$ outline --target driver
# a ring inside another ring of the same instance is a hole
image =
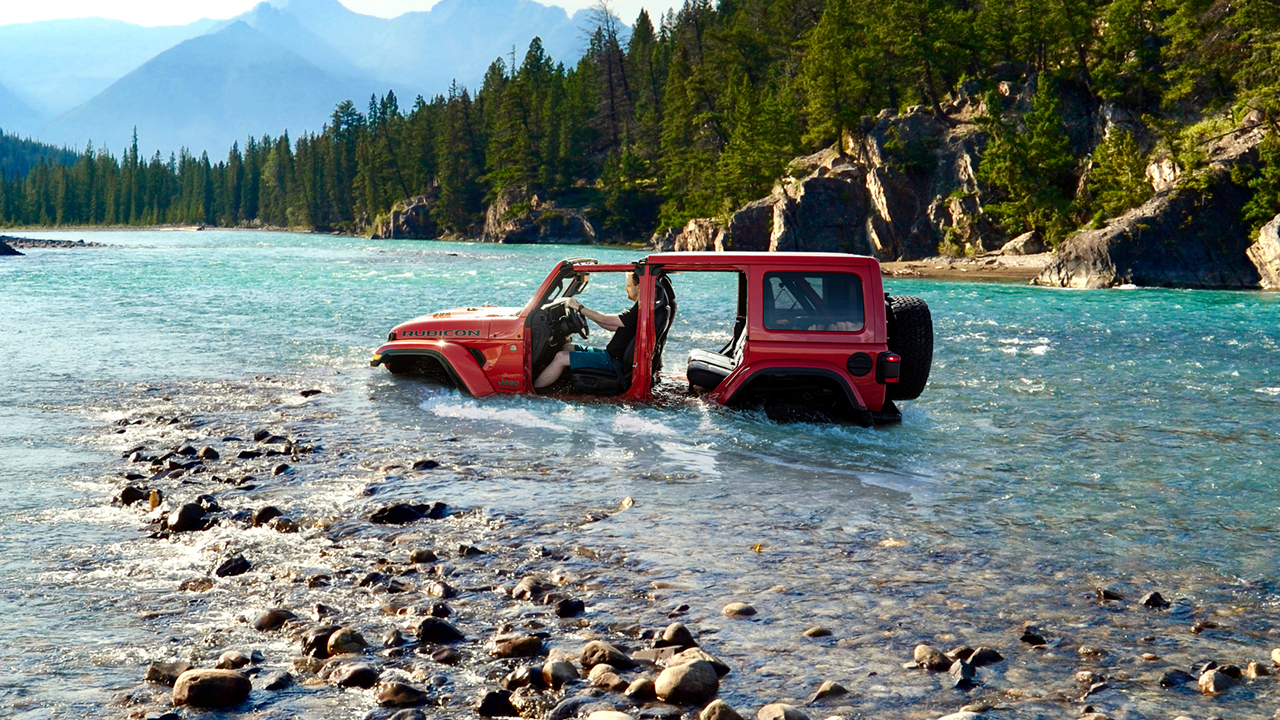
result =
[[[627,298],[633,302],[632,306],[620,314],[607,315],[585,307],[577,298],[570,298],[567,304],[571,309],[580,310],[582,314],[605,330],[615,332],[605,349],[590,348],[569,344],[556,354],[551,362],[534,381],[535,389],[544,389],[558,380],[566,368],[573,370],[588,368],[617,371],[622,365],[622,358],[636,334],[638,315],[639,279],[635,272],[629,272],[626,277],[625,290]]]

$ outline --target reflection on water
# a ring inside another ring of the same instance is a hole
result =
[[[520,306],[567,248],[391,242],[268,233],[121,233],[103,233],[112,250],[40,251],[0,267],[0,303],[15,321],[0,327],[0,356],[13,359],[0,378],[0,608],[11,620],[0,634],[0,713],[20,717],[120,716],[102,703],[113,691],[134,686],[146,662],[227,625],[238,607],[273,602],[273,583],[225,597],[176,594],[176,585],[206,570],[218,543],[247,544],[302,572],[314,559],[314,540],[256,530],[218,529],[184,544],[145,542],[135,513],[104,506],[120,482],[114,458],[142,429],[115,436],[109,422],[138,412],[196,417],[195,429],[285,423],[322,446],[306,471],[258,492],[227,489],[218,502],[246,507],[269,500],[296,516],[340,518],[376,498],[433,498],[564,531],[630,559],[626,572],[647,604],[647,623],[682,601],[748,681],[726,686],[727,698],[747,709],[832,678],[857,687],[853,708],[867,717],[936,716],[957,706],[933,677],[904,676],[899,665],[918,641],[1011,644],[1010,633],[1031,621],[1068,638],[1062,650],[1023,656],[987,680],[991,692],[1014,690],[1046,696],[1070,683],[1073,641],[1106,642],[1125,657],[1149,650],[1176,665],[1197,656],[1265,657],[1276,596],[1274,545],[1280,538],[1280,478],[1274,473],[1280,383],[1280,301],[1262,294],[1164,291],[1062,292],[1013,286],[889,280],[892,293],[924,296],[933,310],[938,341],[930,387],[919,401],[906,404],[901,426],[872,428],[777,425],[760,415],[727,411],[674,392],[656,408],[548,397],[467,398],[457,391],[367,368],[367,355],[393,324],[425,311],[481,302]],[[667,347],[666,369],[677,375],[690,348],[718,348],[731,332],[734,279],[678,276],[679,314]],[[1182,601],[1172,614],[1123,615],[1090,599],[1098,584],[1117,587],[1131,602],[1153,588]],[[1179,695],[1177,709],[1136,685],[1112,717],[1172,716],[1208,702]],[[348,697],[332,707],[311,707],[301,694],[283,709],[316,717],[359,717],[368,700]],[[744,597],[763,610],[760,622],[730,623],[715,615],[720,604]],[[450,471],[423,478],[393,467],[423,456],[445,459]],[[1212,617],[1232,629],[1218,638],[1186,634],[1189,622]],[[618,289],[601,282],[590,289],[592,307],[621,308]],[[635,508],[585,525],[582,517],[633,497]],[[813,623],[832,626],[835,638],[817,643],[798,634]],[[596,249],[602,262],[635,259],[637,250]],[[305,404],[294,391],[310,384],[324,387],[324,397]]]

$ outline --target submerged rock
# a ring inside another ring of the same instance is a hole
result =
[[[179,662],[152,662],[148,667],[144,677],[145,681],[162,684],[172,687],[180,676],[193,668],[190,663],[178,661]]]
[[[425,518],[430,519],[439,519],[444,517],[446,512],[446,506],[440,502],[417,504],[399,503],[376,510],[369,519],[374,523],[399,525],[417,521]]]

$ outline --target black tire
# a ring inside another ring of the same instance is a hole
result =
[[[931,314],[925,301],[919,297],[909,296],[891,296],[888,302],[888,348],[902,358],[899,383],[887,385],[887,395],[890,400],[912,400],[918,398],[925,388],[931,370],[934,337]]]

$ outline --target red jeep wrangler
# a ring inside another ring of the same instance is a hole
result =
[[[553,269],[525,308],[467,307],[432,313],[396,326],[371,359],[371,366],[383,364],[393,373],[415,373],[446,379],[477,398],[496,393],[534,393],[533,380],[574,334],[588,337],[587,320],[567,302],[585,288],[591,274],[635,272],[639,279],[639,314],[635,337],[622,360],[622,370],[578,369],[567,380],[576,392],[631,401],[650,401],[661,379],[687,381],[689,391],[726,406],[762,408],[774,420],[841,421],[868,426],[902,419],[892,400],[914,399],[925,389],[932,361],[933,329],[928,306],[917,297],[886,297],[877,260],[843,253],[655,253],[633,264],[601,264],[589,258],[566,259]],[[672,278],[696,272],[732,272],[738,277],[736,322],[731,340],[717,351],[692,350],[684,375],[662,373],[662,352],[678,307]]]

